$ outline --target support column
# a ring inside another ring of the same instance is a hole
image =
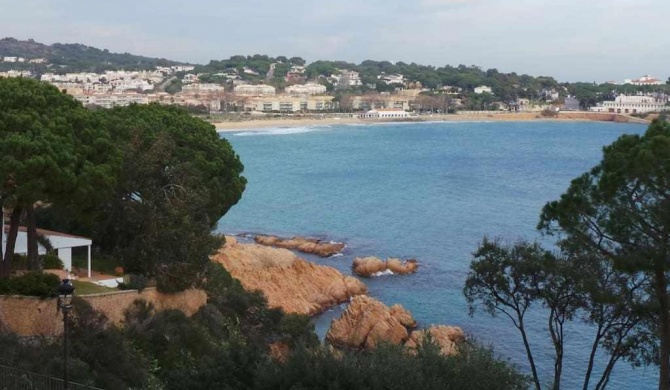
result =
[[[87,255],[88,273],[88,277],[90,280],[91,276],[91,245],[88,245],[87,248]]]

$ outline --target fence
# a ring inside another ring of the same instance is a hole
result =
[[[63,380],[5,366],[0,365],[0,390],[65,390],[66,388]],[[67,389],[76,390],[102,390],[98,388],[70,382]]]

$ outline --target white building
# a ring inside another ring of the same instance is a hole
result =
[[[195,68],[195,66],[187,65],[182,65],[180,66],[172,66],[171,69],[175,72],[189,72],[194,70]]]
[[[649,75],[645,75],[637,79],[628,79],[624,80],[624,84],[641,85],[639,86],[650,85],[662,85],[665,83],[664,82]]]
[[[351,70],[342,70],[338,76],[338,85],[345,86],[358,86],[362,85],[362,81],[361,81],[359,73],[355,71]]]
[[[147,95],[139,94],[91,94],[89,95],[74,95],[75,99],[81,102],[85,105],[95,105],[104,108],[110,108],[122,106],[127,106],[134,103],[137,104],[149,104],[149,98]]]
[[[669,99],[664,96],[656,96],[636,95],[634,96],[620,95],[613,101],[606,101],[594,107],[589,108],[591,111],[629,114],[653,112],[657,112],[670,109],[667,105]]]
[[[188,85],[184,85],[182,88],[182,92],[187,93],[208,93],[223,92],[225,88],[221,85],[212,83],[195,83]]]
[[[12,56],[5,56],[3,59],[4,63],[5,62],[13,63],[18,61],[18,57]]]
[[[487,93],[492,94],[493,94],[493,91],[491,87],[485,86],[474,87],[474,93],[479,94]]]
[[[317,95],[326,93],[326,86],[320,84],[312,83],[308,83],[303,85],[293,85],[286,88],[285,91],[287,94],[294,95]]]
[[[32,73],[29,71],[24,71],[10,70],[6,72],[0,72],[0,78],[7,77],[5,78],[20,77],[31,77]]]
[[[377,79],[384,83],[388,85],[393,84],[404,84],[404,76],[400,74],[394,75],[383,75],[385,74],[377,76]]]
[[[88,265],[88,277],[91,278],[91,249],[92,241],[91,239],[43,229],[37,229],[37,234],[41,235],[48,239],[51,245],[63,263],[64,267],[67,271],[72,271],[72,248],[79,247],[88,247],[88,253],[87,261]],[[15,245],[14,253],[23,255],[27,254],[28,250],[27,229],[24,227],[19,227]],[[7,235],[9,231],[9,226],[5,225],[3,220],[2,228],[0,231],[3,254],[6,250],[7,240]],[[43,255],[47,253],[46,248],[38,243],[38,254]]]
[[[238,85],[234,87],[234,91],[236,94],[250,96],[271,96],[276,94],[276,88],[271,86],[262,84],[254,85],[250,85]]]
[[[394,108],[387,109],[376,109],[368,111],[365,113],[360,115],[360,118],[369,119],[385,119],[402,118],[406,118],[410,116],[406,111],[400,109]]]

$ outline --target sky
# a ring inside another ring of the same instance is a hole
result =
[[[341,60],[358,63],[366,59],[411,62],[437,66],[466,64],[536,76],[552,76],[561,81],[621,81],[649,74],[666,81],[670,75],[670,0],[331,0],[327,1],[271,0],[201,0],[195,1],[161,0],[0,0],[0,37],[31,38],[44,43],[80,43],[109,50],[195,63],[203,63],[236,55],[266,54],[273,56],[301,56],[309,62],[317,60]]]

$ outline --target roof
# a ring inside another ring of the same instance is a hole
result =
[[[36,229],[38,234],[46,236],[53,236],[71,238],[77,238],[81,239],[90,240],[90,238],[74,235],[43,229]],[[23,226],[19,226],[19,232],[27,232],[27,227]],[[6,235],[9,231],[10,226],[6,224],[4,231]]]

